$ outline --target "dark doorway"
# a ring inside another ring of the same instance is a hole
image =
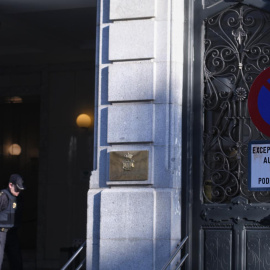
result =
[[[21,247],[23,251],[23,256],[27,255],[34,258],[27,258],[27,260],[35,261],[35,255],[37,236],[37,231],[38,183],[39,161],[39,141],[40,119],[40,102],[38,97],[6,97],[1,99],[0,108],[0,123],[1,127],[0,138],[0,169],[1,189],[6,188],[9,178],[12,173],[19,173],[23,177],[26,190],[20,194],[18,200],[22,205],[22,216],[19,229],[19,236],[21,243]]]
[[[70,255],[68,251],[84,242],[86,237],[87,207],[87,193],[89,186],[90,173],[93,167],[93,144],[95,69],[96,21],[96,0],[57,1],[44,1],[38,2],[30,0],[25,0],[15,5],[9,0],[2,0],[1,5],[1,28],[0,53],[1,57],[0,74],[0,146],[0,167],[1,187],[5,187],[9,176],[15,169],[23,175],[27,190],[23,193],[24,205],[23,222],[21,230],[24,269],[60,269],[67,261]],[[5,143],[12,143],[5,138],[21,139],[19,143],[22,151],[20,156],[12,156],[6,153]],[[90,114],[93,125],[87,129],[80,129],[75,122],[79,114]],[[22,104],[7,100],[3,97],[12,97],[16,95],[23,98]],[[39,144],[39,149],[33,143]],[[38,129],[33,131],[35,125]]]

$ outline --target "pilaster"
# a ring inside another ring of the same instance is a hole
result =
[[[134,0],[130,1],[116,0],[99,0],[98,7],[96,77],[96,120],[95,160],[96,170],[92,172],[88,197],[88,208],[87,269],[148,269],[161,269],[181,237],[181,208],[180,204],[181,184],[181,147],[183,72],[184,2],[173,0]],[[144,180],[110,181],[109,172],[110,153],[116,151],[148,151],[148,178]]]

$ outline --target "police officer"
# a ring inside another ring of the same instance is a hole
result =
[[[0,192],[0,269],[2,268],[2,264],[4,255],[4,251],[6,240],[7,231],[10,229],[14,226],[15,219],[15,215],[17,208],[17,198],[21,191],[24,190],[23,182],[22,177],[18,174],[12,174],[9,180],[8,187]]]

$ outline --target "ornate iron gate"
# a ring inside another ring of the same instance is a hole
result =
[[[226,8],[204,20],[204,32],[205,40],[204,47],[203,66],[204,92],[202,100],[203,122],[203,172],[199,177],[203,179],[200,188],[198,178],[193,177],[194,205],[193,209],[193,261],[191,269],[212,270],[270,270],[270,226],[259,223],[262,219],[270,214],[270,192],[252,192],[248,190],[248,143],[252,140],[265,140],[269,139],[254,126],[249,116],[247,102],[250,87],[257,75],[270,65],[270,15],[263,10],[244,4],[237,4]],[[219,2],[207,0],[208,3]],[[198,245],[200,249],[194,249]]]

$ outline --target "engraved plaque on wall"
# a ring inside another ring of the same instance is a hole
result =
[[[148,180],[148,163],[149,151],[116,151],[114,152],[110,152],[110,181],[129,181]]]

